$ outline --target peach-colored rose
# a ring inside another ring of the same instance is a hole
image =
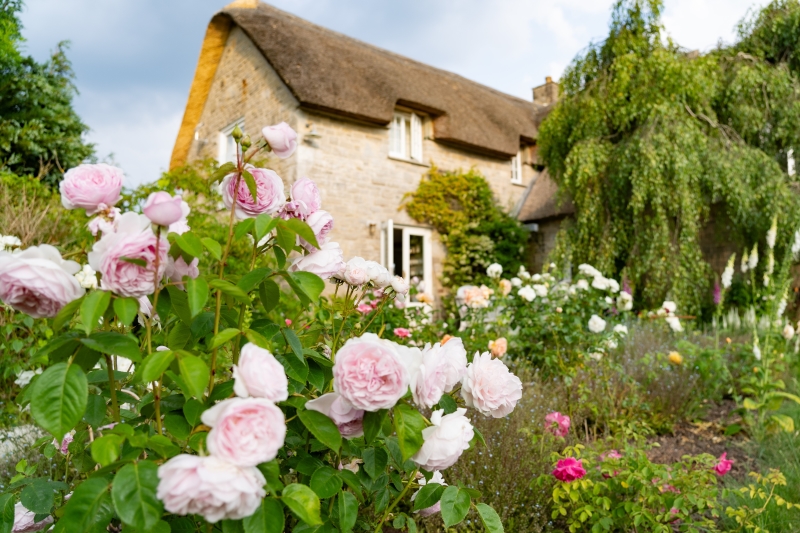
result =
[[[296,149],[297,145],[297,134],[286,122],[282,122],[276,125],[264,127],[262,130],[262,135],[269,144],[271,149],[275,155],[282,159],[286,159],[292,155]]]
[[[87,215],[92,215],[98,211],[111,207],[119,201],[124,178],[123,171],[116,167],[101,163],[99,164],[82,164],[65,172],[64,178],[59,185],[63,206],[68,209],[84,208]]]
[[[306,409],[319,412],[329,417],[337,426],[342,436],[346,438],[353,438],[363,436],[363,418],[365,411],[354,407],[339,394],[334,392],[322,395],[319,398],[308,401],[305,405]]]
[[[468,407],[473,407],[482,413],[497,418],[505,416],[512,412],[517,402],[522,398],[522,385],[520,379],[509,371],[505,364],[500,359],[493,359],[490,353],[486,352],[475,355],[462,381],[462,395]]]
[[[507,352],[508,345],[507,340],[503,336],[495,340],[489,341],[488,347],[493,357],[502,358]]]
[[[430,418],[432,426],[423,429],[422,433],[424,441],[422,447],[411,459],[418,465],[428,471],[443,470],[454,464],[465,450],[469,448],[469,444],[475,433],[469,420],[465,415],[466,409],[460,407],[456,412],[445,415],[443,410],[434,411]]]
[[[183,202],[180,196],[172,196],[166,192],[158,191],[149,195],[143,208],[143,213],[155,224],[167,227],[179,221],[183,216],[182,204]]]
[[[253,176],[256,186],[257,198],[255,202],[244,178],[239,178],[237,187],[237,177],[235,173],[228,174],[219,186],[219,190],[224,204],[228,209],[232,209],[236,197],[235,213],[238,219],[254,218],[263,213],[273,215],[280,211],[286,201],[283,182],[279,176],[272,170],[258,168],[246,164],[245,169]]]
[[[264,487],[266,481],[262,473],[255,467],[238,467],[214,456],[201,456],[180,454],[165,462],[158,470],[159,483],[157,489],[157,496],[163,503],[168,512],[179,515],[201,514],[208,522],[214,523],[224,519],[236,520],[250,516],[257,510],[266,494]]]
[[[274,459],[283,446],[286,433],[285,419],[282,411],[270,401],[262,398],[232,398],[222,401],[204,412],[201,417],[202,422],[212,428],[207,437],[206,445],[211,454],[238,466],[254,466]]]
[[[375,411],[392,408],[408,390],[409,380],[408,371],[400,359],[395,344],[372,333],[365,333],[361,337],[349,339],[335,356],[335,363],[333,367],[333,378],[334,390],[355,407],[367,411]]]
[[[34,318],[53,317],[68,303],[81,297],[86,292],[74,276],[81,268],[77,262],[63,260],[58,250],[49,245],[40,245],[21,250],[17,250],[13,253],[0,252],[0,298],[5,304]]]
[[[115,233],[106,233],[94,246],[88,257],[90,266],[102,274],[101,287],[120,295],[138,298],[154,292],[154,272],[156,255],[159,255],[158,268],[158,278],[162,278],[167,266],[167,253],[170,245],[163,236],[158,243],[150,227],[150,221],[147,217],[129,211],[121,216],[115,221],[116,229]],[[125,260],[126,259],[140,260],[145,262],[145,267]]]
[[[499,282],[500,290],[502,295],[507,297],[510,293],[512,289],[512,282],[506,279],[501,279]]]
[[[233,366],[234,391],[237,396],[245,398],[250,396],[260,398],[264,398],[273,402],[285,401],[288,397],[288,382],[283,365],[267,350],[250,343],[242,346],[238,364]]]

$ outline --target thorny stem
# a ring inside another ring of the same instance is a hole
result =
[[[152,320],[156,313],[156,309],[160,290],[159,284],[160,238],[162,228],[159,224],[156,228],[156,251],[154,263],[154,285],[153,308],[150,316],[146,321],[148,355],[152,355]],[[161,387],[159,381],[153,381],[155,420],[158,435],[163,435],[160,405],[161,395]]]
[[[408,482],[401,493],[392,503],[387,509],[384,514],[381,520],[376,528],[374,533],[380,533],[382,530],[382,526],[395,506],[401,501],[408,491],[413,483],[416,479],[416,476],[419,470],[415,469],[411,475]]]
[[[235,366],[238,362],[240,351],[240,342],[238,340],[234,343],[233,350],[232,361]],[[254,239],[251,261],[249,271],[253,270],[256,262],[258,246],[258,242]],[[241,332],[245,311],[245,303],[240,304],[237,329]]]
[[[384,297],[370,320],[362,329],[362,331],[366,331],[369,327],[374,321],[381,313],[385,305],[389,298]]]
[[[345,300],[342,312],[342,321],[339,330],[334,337],[333,342],[331,353],[331,361],[334,362],[337,349],[337,344],[341,337],[346,320],[348,318],[351,306],[347,304],[349,304],[351,295],[354,290],[349,284],[345,296]]]
[[[110,355],[104,354],[107,366],[109,382],[110,393],[112,405],[112,413],[114,421],[118,423],[120,422],[120,414],[116,391],[116,386],[112,361]]]

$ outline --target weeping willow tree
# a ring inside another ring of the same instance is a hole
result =
[[[710,298],[714,275],[701,250],[700,236],[712,213],[726,222],[725,235],[732,243],[745,246],[763,239],[775,213],[779,214],[782,230],[778,249],[787,247],[797,224],[798,202],[786,169],[787,151],[800,145],[800,85],[786,54],[771,55],[764,50],[774,46],[766,34],[774,24],[758,13],[741,24],[738,44],[702,55],[683,49],[662,35],[660,0],[621,0],[614,6],[608,39],[592,45],[568,67],[561,81],[561,98],[540,129],[539,150],[560,191],[572,198],[576,207],[575,222],[560,235],[558,251],[574,264],[589,262],[608,274],[628,278],[642,307],[655,307],[667,296],[678,301],[685,311],[698,312]],[[790,8],[800,14],[797,2],[776,2],[764,10]],[[788,32],[800,46],[800,25],[786,24]],[[784,39],[781,44],[795,55],[796,49]]]

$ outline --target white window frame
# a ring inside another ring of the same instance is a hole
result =
[[[522,164],[522,151],[520,150],[516,156],[512,157],[511,162],[511,184],[523,185]]]
[[[244,118],[240,118],[220,131],[218,135],[218,161],[220,165],[230,161],[235,162],[235,160],[229,158],[228,145],[229,140],[232,139],[232,131],[238,126],[244,133]]]
[[[389,156],[393,158],[421,163],[423,159],[423,120],[421,116],[411,112],[406,112],[396,111],[389,128]],[[410,146],[406,146],[406,129],[409,129]]]
[[[432,249],[432,229],[412,226],[395,225],[391,218],[382,225],[381,240],[381,264],[390,271],[394,270],[395,275],[400,275],[410,284],[410,244],[411,236],[421,236],[423,240],[423,271],[424,291],[432,300],[433,296],[433,272]],[[402,256],[399,262],[394,257],[394,229],[402,230]],[[419,302],[408,302],[409,305],[424,305]]]

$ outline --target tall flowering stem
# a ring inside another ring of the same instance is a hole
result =
[[[156,251],[154,263],[154,285],[153,308],[151,314],[146,321],[148,355],[152,354],[152,321],[156,313],[156,309],[160,290],[159,266],[160,258],[160,239],[162,227],[159,224],[156,228]],[[160,405],[161,395],[161,384],[159,380],[153,382],[155,420],[157,433],[163,435]]]

